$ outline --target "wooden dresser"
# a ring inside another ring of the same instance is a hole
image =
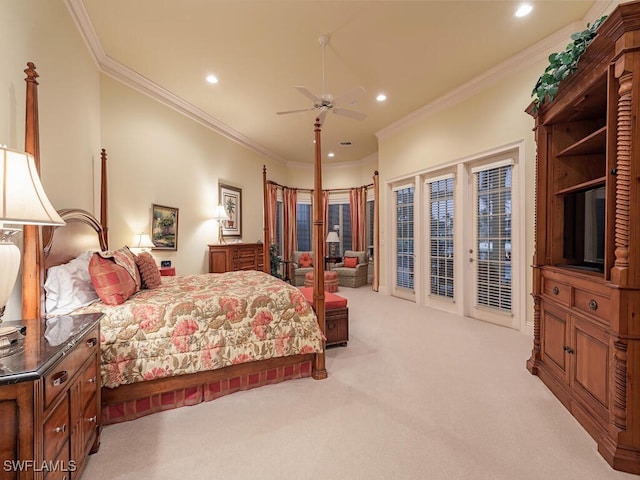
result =
[[[535,118],[535,132],[537,145],[535,250],[533,264],[534,329],[533,351],[526,367],[544,382],[596,441],[600,454],[616,469],[640,475],[640,244],[637,240],[640,227],[640,124],[636,119],[640,102],[640,1],[619,5],[599,28],[595,38],[580,59],[577,70],[561,83],[555,99],[542,105],[537,113],[531,105],[527,111]]]
[[[238,243],[234,244],[224,244],[208,245],[209,251],[209,273],[222,273],[231,271],[246,270],[263,270],[263,244],[259,243]]]
[[[3,463],[0,469],[0,479],[43,479],[74,480],[81,477],[88,455],[99,448],[101,423],[100,402],[100,320],[102,313],[72,316],[60,316],[41,323],[40,330],[27,326],[27,336],[7,352],[12,354],[0,358],[0,457]],[[15,325],[21,322],[7,322],[2,325]],[[35,333],[39,334],[36,339],[29,336]]]

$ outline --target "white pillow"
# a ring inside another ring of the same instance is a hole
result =
[[[47,272],[47,278],[45,282],[45,307],[47,315],[62,315],[67,314],[78,308],[88,305],[99,299],[91,281],[88,266],[93,252],[87,251],[65,264],[49,268]]]

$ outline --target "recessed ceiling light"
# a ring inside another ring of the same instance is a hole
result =
[[[376,100],[379,102],[382,102],[386,100],[387,98],[385,94],[381,93],[376,96]]]
[[[332,152],[329,152],[328,155],[328,157],[332,158],[336,155]]]
[[[206,81],[211,84],[216,84],[218,83],[218,79],[215,75],[211,74],[206,77]]]
[[[531,4],[525,3],[526,4],[521,4],[518,8],[515,14],[516,17],[523,17],[529,14],[533,10],[533,6]]]

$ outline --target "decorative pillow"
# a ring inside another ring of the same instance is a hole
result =
[[[136,285],[136,291],[140,290],[141,286],[141,280],[136,261],[136,255],[126,246],[114,251],[101,252],[101,255],[105,258],[113,257],[113,258],[117,264],[125,268],[134,280]]]
[[[137,291],[136,282],[127,269],[117,264],[114,258],[105,258],[99,253],[94,253],[89,263],[89,271],[92,283],[96,292],[102,301],[108,305],[117,305],[121,304]]]
[[[312,257],[308,254],[310,253],[304,252],[306,253],[301,254],[299,258],[299,262],[300,267],[311,267],[312,265]]]
[[[47,315],[65,315],[80,307],[88,305],[98,300],[99,298],[93,286],[88,268],[92,253],[87,251],[65,264],[52,267],[48,269],[44,287],[46,292],[45,301],[45,307]]]
[[[358,262],[358,258],[356,257],[345,257],[344,260],[344,267],[354,268],[357,266]]]
[[[142,252],[136,256],[136,262],[140,275],[142,283],[142,288],[151,289],[158,286],[162,283],[160,272],[154,259],[150,253],[146,252]]]

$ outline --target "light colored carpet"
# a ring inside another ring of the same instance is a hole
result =
[[[339,293],[350,300],[350,342],[347,348],[330,348],[327,353],[328,380],[318,381],[307,378],[238,393],[207,403],[152,415],[136,421],[104,427],[100,451],[90,457],[83,480],[120,479],[262,479],[295,480],[423,479],[524,480],[528,479],[595,480],[640,478],[612,470],[597,452],[595,442],[540,381],[524,368],[531,351],[531,338],[516,331],[444,313],[395,298],[373,293],[368,286],[357,289],[341,288]]]

